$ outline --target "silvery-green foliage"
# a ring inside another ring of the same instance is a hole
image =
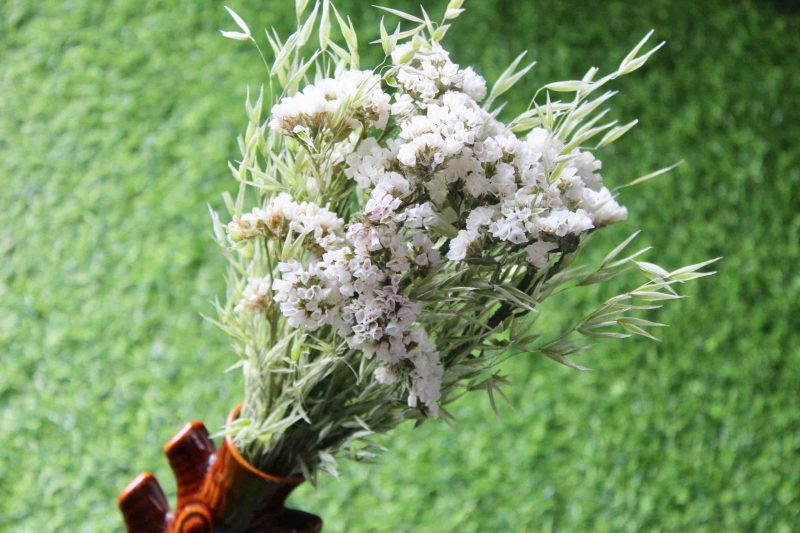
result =
[[[642,53],[652,31],[605,77],[592,67],[581,79],[548,83],[533,96],[529,109],[506,123],[497,119],[503,104],[497,100],[534,67],[521,53],[490,87],[472,68],[456,65],[441,42],[463,9],[463,0],[451,0],[438,23],[423,9],[419,16],[384,7],[378,8],[401,22],[391,32],[381,19],[379,41],[386,59],[371,71],[360,65],[358,34],[351,21],[328,1],[296,0],[297,30],[286,38],[267,30],[268,53],[264,53],[245,22],[228,8],[239,31],[223,31],[224,37],[254,42],[267,68],[266,86],[245,102],[249,126],[238,140],[240,157],[229,169],[239,185],[235,195],[224,194],[227,215],[212,214],[214,234],[229,263],[226,299],[216,304],[216,323],[231,336],[245,380],[245,401],[240,418],[228,429],[253,465],[277,475],[299,473],[312,480],[319,470],[336,476],[336,456],[369,461],[382,449],[369,439],[406,421],[449,416],[446,406],[467,391],[485,390],[492,404],[507,381],[496,366],[509,353],[538,353],[573,368],[583,369],[570,357],[590,347],[582,338],[654,337],[652,330],[664,325],[642,317],[667,301],[679,298],[678,285],[712,273],[701,270],[713,260],[671,271],[640,259],[647,249],[621,256],[635,235],[613,250],[594,271],[572,263],[590,234],[629,215],[599,174],[601,164],[592,151],[621,139],[636,123],[603,122],[613,91],[601,90],[610,82],[641,67],[661,45]],[[648,281],[606,301],[561,334],[548,338],[532,328],[541,302],[556,292],[609,279],[634,266]],[[669,166],[630,183],[637,184],[669,171]]]

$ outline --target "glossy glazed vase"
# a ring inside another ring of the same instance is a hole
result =
[[[150,473],[139,474],[119,495],[118,504],[129,532],[134,533],[257,533],[316,533],[322,529],[322,520],[315,515],[285,508],[284,503],[290,492],[304,480],[300,476],[280,478],[259,471],[247,462],[237,449],[230,437],[225,437],[219,450],[216,450],[203,423],[196,421],[188,424],[165,444],[164,450],[177,482],[177,503],[175,512],[170,512],[168,502],[156,478]],[[241,408],[240,404],[232,410],[228,418],[229,423],[236,419]]]

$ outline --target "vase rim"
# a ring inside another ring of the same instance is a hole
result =
[[[228,447],[232,458],[243,468],[252,474],[265,480],[275,483],[295,486],[305,481],[305,478],[301,475],[283,477],[271,475],[256,468],[241,454],[230,435],[226,434],[224,437],[225,442]],[[244,403],[238,403],[230,412],[226,421],[226,426],[228,426],[238,418]]]

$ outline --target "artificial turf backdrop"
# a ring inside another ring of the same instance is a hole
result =
[[[498,419],[481,393],[455,404],[456,428],[433,422],[380,439],[392,449],[378,465],[343,464],[341,480],[322,477],[318,491],[304,485],[290,503],[322,515],[328,532],[349,531],[790,531],[800,523],[800,218],[799,13],[777,2],[471,1],[446,40],[458,63],[474,65],[492,81],[523,48],[540,63],[512,94],[511,112],[521,110],[536,86],[579,76],[592,64],[607,72],[650,27],[669,44],[641,71],[617,84],[614,118],[642,120],[639,128],[602,155],[606,180],[614,186],[682,158],[687,162],[670,176],[624,193],[631,220],[597,236],[586,259],[598,258],[635,229],[644,229],[637,242],[656,246],[651,257],[671,268],[721,255],[719,274],[687,289],[690,297],[660,312],[658,318],[671,324],[658,344],[642,340],[603,343],[578,361],[594,370],[580,374],[539,356],[522,356],[505,365],[514,385]],[[221,207],[220,192],[234,188],[225,161],[236,156],[235,137],[244,124],[244,89],[261,81],[261,60],[247,44],[222,39],[217,29],[236,29],[218,1],[6,0],[0,4],[0,300],[0,531],[105,531],[122,529],[115,501],[118,491],[141,470],[153,469],[172,499],[175,486],[160,447],[185,421],[201,417],[214,431],[241,396],[239,374],[222,372],[234,361],[225,336],[200,318],[212,298],[223,294],[223,261],[211,238],[206,203]],[[290,0],[230,0],[253,29],[273,25],[285,33],[294,8]],[[364,43],[376,37],[379,14],[360,0],[337,2],[352,17]],[[545,329],[575,315],[586,301],[603,296],[587,289],[549,306]],[[418,2],[393,0],[391,6],[412,11]],[[424,3],[435,14],[443,8],[444,0]]]

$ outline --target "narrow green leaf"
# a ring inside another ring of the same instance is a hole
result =
[[[618,126],[607,132],[596,146],[598,148],[609,145],[619,139],[634,127],[638,124],[638,118],[624,125]]]
[[[605,256],[601,263],[603,266],[607,264],[624,250],[641,232],[641,230],[638,230],[632,234]]]
[[[399,17],[406,20],[420,24],[425,24],[424,20],[420,18],[415,16],[396,9],[380,6],[374,5],[372,6],[384,11]]]

